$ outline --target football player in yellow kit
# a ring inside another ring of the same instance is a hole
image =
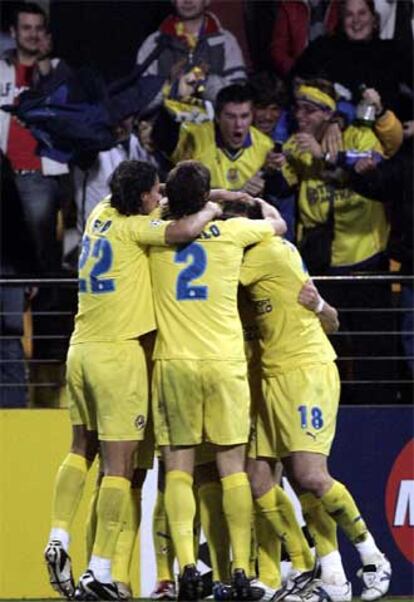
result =
[[[161,447],[166,469],[165,506],[180,568],[179,599],[195,600],[202,596],[202,580],[195,566],[193,535],[195,503],[192,489],[195,447],[205,441],[215,445],[217,466],[223,490],[223,507],[229,529],[233,561],[232,585],[234,597],[240,599],[256,599],[262,595],[262,589],[251,587],[247,577],[249,565],[252,500],[245,468],[245,451],[249,430],[249,408],[250,400],[241,326],[237,310],[237,290],[240,267],[245,247],[285,231],[285,223],[274,208],[261,201],[264,218],[255,222],[242,217],[226,221],[212,221],[192,244],[165,251],[162,247],[152,247],[150,253],[151,273],[158,330],[154,354],[153,403],[154,424],[157,443]],[[168,176],[166,188],[170,213],[175,218],[191,214],[204,206],[210,190],[210,171],[197,161],[187,161],[178,165]]]
[[[335,353],[324,332],[322,324],[328,331],[335,327],[335,310],[326,304],[311,281],[297,248],[288,242],[275,237],[257,245],[246,252],[241,272],[240,282],[248,287],[250,297],[255,308],[261,347],[263,403],[259,404],[256,426],[256,458],[251,478],[256,507],[265,514],[270,526],[277,511],[278,489],[274,487],[273,474],[276,460],[281,459],[291,483],[297,492],[322,566],[322,591],[318,587],[305,598],[311,602],[317,602],[325,589],[333,602],[346,602],[352,599],[351,588],[343,570],[336,539],[336,525],[340,526],[359,552],[363,566],[363,600],[374,600],[385,594],[389,586],[391,572],[389,562],[378,548],[347,488],[331,476],[328,470],[327,461],[335,432],[340,386],[335,360]],[[299,574],[294,574],[274,600],[289,600],[289,594],[298,584]]]
[[[137,161],[125,161],[115,170],[111,182],[111,195],[98,204],[88,219],[82,242],[82,250],[79,261],[79,305],[67,358],[67,390],[73,437],[71,449],[60,468],[56,478],[52,514],[52,527],[45,555],[52,586],[64,596],[93,599],[118,599],[120,594],[111,574],[111,563],[129,496],[132,460],[138,441],[143,439],[147,418],[147,372],[144,354],[138,337],[156,329],[147,252],[149,244],[165,245],[189,242],[202,231],[204,225],[222,212],[216,204],[209,202],[196,214],[175,222],[148,217],[160,201],[157,171],[152,165]],[[99,439],[104,472],[97,502],[97,522],[96,535],[88,569],[82,576],[75,591],[68,552],[70,527],[82,493],[88,469],[96,451]]]

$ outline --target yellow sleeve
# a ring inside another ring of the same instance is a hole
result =
[[[367,151],[372,150],[384,155],[384,149],[374,131],[366,127],[362,127],[351,125],[344,131],[344,149],[353,149],[359,151]]]
[[[180,161],[193,158],[194,156],[195,145],[194,134],[191,127],[187,123],[182,123],[180,127],[179,138],[177,145],[171,157],[172,162],[175,164]]]
[[[293,186],[298,184],[300,179],[301,168],[301,164],[300,155],[297,146],[293,137],[291,137],[283,146],[283,152],[285,155],[287,160],[281,170],[283,176],[289,185],[289,186]]]
[[[165,240],[167,226],[172,222],[145,216],[133,216],[135,217],[130,217],[125,220],[124,229],[124,234],[137,243],[142,245],[161,246],[168,246]]]
[[[268,246],[266,242],[257,244],[245,252],[239,279],[242,285],[247,287],[263,279],[267,275],[268,271],[266,264],[266,259]]]
[[[243,248],[274,236],[274,231],[269,221],[264,219],[260,220],[251,220],[247,218],[234,218],[226,222],[231,227],[231,231],[234,236],[234,239],[237,245]]]
[[[385,155],[388,158],[392,157],[398,151],[402,144],[403,140],[403,128],[401,122],[392,111],[387,110],[384,115],[377,120],[375,124],[375,131],[383,147]]]

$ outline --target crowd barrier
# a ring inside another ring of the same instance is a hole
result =
[[[73,307],[43,311],[48,320],[57,321],[55,332],[37,335],[35,330],[26,329],[25,362],[28,376],[27,383],[16,385],[27,387],[31,409],[0,410],[0,599],[33,599],[57,597],[50,588],[43,560],[43,550],[48,536],[53,484],[56,472],[69,447],[70,427],[64,399],[64,349],[71,331],[58,332],[63,316],[66,328],[72,323]],[[331,472],[351,489],[379,545],[390,559],[394,569],[391,595],[414,596],[413,578],[414,550],[414,444],[413,436],[414,408],[410,405],[400,405],[395,401],[406,394],[412,398],[412,382],[406,363],[414,358],[405,356],[397,346],[395,355],[371,358],[365,361],[394,362],[403,370],[395,372],[396,378],[390,383],[380,369],[374,385],[383,392],[390,393],[390,404],[375,405],[375,398],[368,394],[364,406],[345,405],[340,409],[337,434],[330,462]],[[143,494],[143,517],[140,542],[134,553],[133,589],[135,596],[147,596],[154,585],[155,569],[151,537],[151,512],[156,493],[156,480],[153,472],[148,475]],[[71,551],[75,575],[79,575],[85,564],[84,529],[88,503],[96,476],[96,468],[89,474],[85,495],[75,521]],[[76,296],[76,279],[13,281],[0,279],[0,286],[56,286]],[[340,544],[347,573],[353,582],[355,594],[360,594],[360,585],[355,577],[359,559],[348,542],[340,537]],[[36,357],[30,344],[39,340],[51,342],[60,357]],[[370,333],[371,337],[401,336],[401,330],[389,329]],[[356,382],[351,379],[349,383],[343,380],[343,388],[358,386],[363,391],[373,383]],[[398,316],[402,309],[397,306],[384,309]],[[402,281],[401,277],[387,277],[393,286]],[[39,409],[46,405],[63,406],[59,409]],[[208,563],[203,562],[203,571],[209,571]],[[0,388],[14,384],[1,382]],[[367,308],[352,308],[364,312]],[[348,336],[341,331],[337,336]]]
[[[325,285],[342,287],[344,292],[336,304],[342,327],[330,338],[337,350],[342,386],[342,402],[349,403],[412,403],[414,359],[413,347],[408,353],[403,344],[403,338],[414,337],[412,319],[414,310],[411,291],[411,306],[401,306],[401,287],[413,290],[414,276],[393,275],[320,276],[313,278],[322,290]],[[25,363],[25,378],[18,381],[0,382],[0,396],[3,389],[26,388],[29,407],[65,407],[64,390],[65,356],[73,324],[73,317],[76,310],[76,290],[78,282],[76,278],[23,279],[13,278],[0,278],[0,302],[2,293],[11,287],[34,287],[39,289],[38,296],[32,300],[30,309],[24,313],[24,357],[20,358],[0,356],[0,365]],[[354,307],[346,303],[347,287],[360,285],[373,286],[372,305],[369,298],[365,306]],[[377,283],[386,284],[390,289],[389,305],[385,307],[378,304],[375,299]],[[0,343],[20,338],[20,334],[0,332]],[[18,311],[0,309],[0,317],[18,315]],[[402,316],[412,315],[410,330],[402,320]],[[359,341],[361,345],[361,353],[357,353]],[[352,341],[358,341],[356,348]]]

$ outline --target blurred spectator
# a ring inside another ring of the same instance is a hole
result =
[[[261,72],[248,79],[253,91],[253,125],[259,130],[271,138],[274,144],[274,151],[280,152],[283,144],[290,136],[292,129],[292,119],[287,109],[288,101],[288,91],[283,81],[276,74],[269,72]],[[277,208],[286,222],[288,228],[285,237],[293,243],[295,239],[296,221],[296,195],[290,194],[285,197],[271,194],[265,189],[264,193],[265,199]],[[269,163],[270,176],[273,168]]]
[[[340,85],[343,97],[355,104],[359,98],[361,85],[374,88],[380,93],[384,106],[391,109],[399,115],[399,94],[400,84],[406,84],[412,92],[413,87],[412,66],[412,55],[395,40],[380,40],[379,35],[379,21],[373,0],[345,0],[341,4],[339,32],[333,36],[324,35],[311,43],[298,60],[294,71],[295,75],[306,78],[321,77]]]
[[[252,72],[273,69],[273,65],[269,50],[271,44],[273,27],[277,11],[277,2],[269,2],[269,0],[256,0],[252,2],[245,0],[244,4],[245,8],[245,27],[249,52],[253,66]]]
[[[181,76],[197,67],[201,70],[203,77],[203,98],[214,101],[219,90],[229,84],[245,80],[246,76],[243,56],[236,38],[228,31],[223,29],[217,19],[212,13],[206,12],[208,0],[173,0],[176,13],[163,21],[158,31],[150,35],[143,43],[138,52],[137,59],[138,66],[150,59],[149,67],[144,71],[144,75],[159,75],[169,78],[173,82]],[[161,91],[153,105],[160,105],[162,101]]]
[[[4,57],[2,56],[7,52],[11,50],[14,50],[16,46],[15,41],[9,32],[1,31],[0,32],[0,57]]]
[[[336,108],[334,86],[327,81],[313,80],[300,85],[295,92],[295,113],[299,130],[283,145],[283,159],[281,175],[291,184],[299,187],[298,209],[299,227],[299,248],[311,273],[344,276],[360,273],[369,274],[380,274],[388,271],[388,258],[386,254],[389,226],[383,204],[364,198],[336,179],[321,146],[322,135]],[[348,359],[339,363],[342,378],[347,381],[370,380],[366,385],[344,387],[343,397],[349,402],[363,402],[370,394],[378,403],[392,401],[391,394],[387,388],[375,386],[379,369],[384,379],[393,377],[393,363],[374,362],[372,357],[392,355],[392,345],[388,336],[358,335],[358,332],[370,331],[375,332],[393,330],[392,319],[384,320],[380,310],[391,308],[391,289],[387,282],[322,282],[318,285],[322,293],[335,306],[346,310],[341,315],[342,335],[335,340],[335,347],[339,355]],[[343,149],[355,151],[374,151],[375,161],[379,160],[383,151],[380,142],[370,127],[352,125],[346,129],[342,136]],[[369,313],[353,312],[356,307],[365,312],[368,307],[372,309]],[[351,359],[357,356],[369,359]]]
[[[414,14],[413,10],[414,6],[412,0],[375,0],[375,9],[379,16],[380,20],[380,39],[397,39],[406,44],[412,43],[414,32],[414,26],[413,22]]]
[[[133,132],[133,116],[123,120],[116,129],[117,144],[109,150],[101,152],[83,169],[75,165],[74,171],[75,199],[77,210],[77,227],[80,234],[82,234],[88,216],[97,203],[110,193],[109,180],[116,167],[124,160],[131,159],[150,162],[157,166],[155,158],[143,145],[140,140]]]
[[[26,370],[21,339],[23,333],[23,314],[28,297],[32,296],[33,290],[22,285],[10,286],[0,286],[0,334],[2,338],[0,346],[0,408],[18,408],[27,406]],[[1,224],[0,241],[1,245],[0,254],[1,277],[29,277],[37,270],[35,260],[36,256],[34,244],[24,221],[22,204],[15,184],[13,171],[7,158],[0,150],[1,202],[0,208]]]
[[[0,110],[0,146],[10,161],[22,206],[25,223],[34,242],[37,271],[40,276],[55,276],[61,274],[61,256],[62,246],[57,235],[57,218],[63,195],[62,180],[69,171],[67,165],[45,157],[39,157],[37,153],[37,143],[31,132],[7,112]],[[52,50],[46,15],[38,5],[31,3],[22,3],[17,6],[10,31],[16,42],[16,50],[0,61],[1,105],[16,104],[19,96],[27,90],[50,90],[56,82],[66,78],[71,70],[62,60],[51,58]],[[63,306],[60,291],[54,287],[41,286],[32,304],[33,328],[33,356],[39,361],[31,369],[31,381],[42,380],[41,373],[44,368],[52,370],[54,366],[44,365],[40,361],[65,355],[66,346],[62,338],[62,318],[52,317],[50,312],[56,312]],[[56,394],[57,388],[47,391],[45,387],[39,387],[36,392],[40,391],[46,396],[49,404],[52,391]],[[49,371],[45,381],[53,380]]]
[[[185,159],[193,159],[203,162],[210,170],[212,187],[230,190],[244,190],[253,196],[257,196],[263,192],[267,180],[262,171],[269,153],[273,148],[273,142],[269,137],[252,126],[253,116],[253,92],[249,86],[238,84],[234,84],[221,90],[217,96],[215,108],[215,122],[207,121],[203,123],[177,123],[165,108],[160,113],[154,125],[153,137],[156,147],[167,155],[174,164]]]
[[[12,13],[14,10],[10,2],[4,2],[3,0],[1,10],[0,35],[0,58],[3,58],[4,53],[13,49],[15,49],[16,45],[14,40],[10,33],[10,25],[12,17]]]
[[[274,67],[280,75],[285,76],[289,74],[298,58],[310,42],[325,34],[331,34],[337,26],[338,22],[339,0],[282,0],[277,3],[277,12],[274,24],[271,47],[271,54]]]
[[[55,272],[59,267],[59,257],[56,240],[56,221],[59,204],[59,181],[57,176],[68,173],[68,166],[45,158],[40,158],[36,153],[36,141],[29,130],[7,113],[0,111],[0,146],[9,159],[15,174],[16,183],[22,202],[25,221],[35,242],[39,268],[42,273]],[[51,43],[47,28],[46,14],[36,4],[28,3],[19,5],[16,11],[11,33],[16,42],[16,50],[9,53],[5,59],[0,60],[1,104],[13,104],[22,92],[35,85],[40,86],[54,78],[59,78],[66,67],[57,59],[50,59]]]
[[[413,201],[414,197],[413,182],[413,167],[414,163],[413,148],[414,137],[410,127],[412,123],[405,128],[409,134],[400,152],[391,159],[377,165],[369,159],[350,175],[349,186],[359,194],[387,205],[391,218],[391,230],[388,251],[390,257],[400,263],[400,273],[404,275],[414,275],[414,252],[413,239],[414,235],[413,212]],[[404,350],[411,373],[414,378],[414,304],[413,281],[401,281],[400,307],[408,310],[401,314],[400,326],[402,333],[402,341]]]

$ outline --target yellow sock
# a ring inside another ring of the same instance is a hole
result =
[[[178,470],[174,470],[166,472],[166,485],[164,499],[169,525],[179,565],[181,570],[188,564],[195,564],[194,546],[193,537],[193,527],[196,508],[192,487],[193,483],[193,479],[191,475],[186,472]]]
[[[354,543],[358,543],[362,541],[367,537],[368,531],[366,525],[354,500],[345,485],[335,480],[332,486],[320,499],[323,506],[329,514],[342,529],[350,541]]]
[[[130,481],[126,478],[114,476],[105,476],[102,480],[99,493],[97,505],[97,523],[95,543],[93,547],[92,556],[108,559],[113,559],[115,549],[118,537],[123,524],[127,504],[129,499]]]
[[[229,535],[226,521],[223,510],[223,492],[220,482],[210,482],[204,484],[199,487],[198,491],[201,525],[208,543],[213,574],[213,581],[227,582],[229,578],[230,557],[229,553],[230,549]]]
[[[173,567],[175,552],[168,524],[164,501],[164,494],[158,490],[157,497],[153,512],[153,520],[152,524],[153,536],[153,542],[155,553],[157,581],[174,581],[174,576]]]
[[[255,520],[256,530],[257,551],[258,571],[258,579],[269,587],[276,589],[281,588],[281,575],[280,571],[281,551],[281,542],[280,538],[276,536],[273,530],[269,528],[269,524],[267,514],[256,504]]]
[[[273,533],[268,535],[273,537],[278,536],[282,540],[291,559],[292,565],[295,569],[303,571],[308,571],[312,569],[314,565],[314,559],[308,544],[300,526],[297,521],[293,506],[289,498],[280,486],[275,485],[271,490],[256,500],[256,505],[267,519],[269,527],[271,528]]]
[[[253,513],[251,525],[250,553],[249,562],[249,570],[248,577],[251,579],[256,579],[257,575],[256,565],[258,561],[258,548],[256,528],[256,523],[254,513]]]
[[[230,537],[232,553],[232,565],[234,569],[243,569],[248,575],[249,569],[249,565],[251,534],[251,526],[253,505],[249,481],[246,473],[240,472],[221,478],[223,493],[223,508],[227,523]]]
[[[193,525],[193,541],[194,555],[196,559],[198,559],[199,553],[200,541],[201,529],[200,508],[199,501],[196,488],[193,485],[193,493],[195,504],[195,509],[196,507]]]
[[[125,512],[123,525],[118,537],[112,564],[112,577],[114,581],[123,583],[129,586],[130,580],[130,565],[134,546],[137,536],[141,518],[141,489],[137,488],[131,488]]]
[[[88,564],[91,557],[94,543],[96,535],[97,515],[97,505],[99,494],[99,488],[101,479],[99,477],[96,483],[94,491],[90,500],[86,522],[86,556]]]
[[[52,509],[52,528],[63,529],[69,533],[73,519],[78,507],[84,488],[86,477],[88,470],[87,462],[85,457],[74,453],[69,453],[63,462],[58,471],[55,482]]]
[[[304,518],[310,533],[315,543],[316,550],[319,557],[325,556],[338,549],[337,534],[337,524],[325,509],[320,499],[316,498],[312,493],[301,494],[299,498],[302,507]]]

